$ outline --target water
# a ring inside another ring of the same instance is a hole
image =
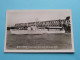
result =
[[[7,36],[6,40],[7,38],[6,48],[9,49],[18,49],[16,50],[21,49],[28,49],[26,50],[31,49],[51,49],[55,50],[55,49],[59,50],[64,49],[71,49],[72,48],[71,39],[71,34],[70,33],[68,34],[63,34],[65,33],[59,34],[48,34],[34,35],[13,35],[9,32],[11,31],[7,31]]]

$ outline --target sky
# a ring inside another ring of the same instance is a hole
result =
[[[67,16],[70,16],[71,17],[70,20],[72,18],[71,13],[71,10],[69,9],[62,9],[64,10],[59,9],[57,10],[7,10],[6,12],[6,16],[7,26],[13,26],[17,23],[25,23],[39,21],[46,21],[53,20],[62,19],[66,19]]]

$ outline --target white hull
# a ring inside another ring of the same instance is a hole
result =
[[[52,31],[44,30],[38,30],[34,31],[33,29],[33,31],[27,30],[14,30],[12,29],[10,30],[11,34],[42,34],[46,33],[44,34],[49,33],[47,34],[56,33],[65,33],[64,29],[63,31],[62,31],[57,30],[59,31],[55,30],[57,31],[50,30]]]

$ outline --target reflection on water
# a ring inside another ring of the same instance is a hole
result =
[[[11,31],[7,31],[7,49],[71,49],[72,45],[71,44],[71,34],[48,34],[34,35],[13,35],[9,32]]]

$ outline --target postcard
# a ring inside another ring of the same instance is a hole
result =
[[[72,53],[74,52],[74,48],[73,33],[72,22],[72,18],[71,9],[59,9],[55,10],[57,9],[53,10],[53,9],[51,10],[7,10],[6,13],[6,24],[5,37],[5,41],[4,52],[18,52],[33,53],[31,52],[36,53],[53,53],[55,52],[58,53],[56,52],[61,53]]]

